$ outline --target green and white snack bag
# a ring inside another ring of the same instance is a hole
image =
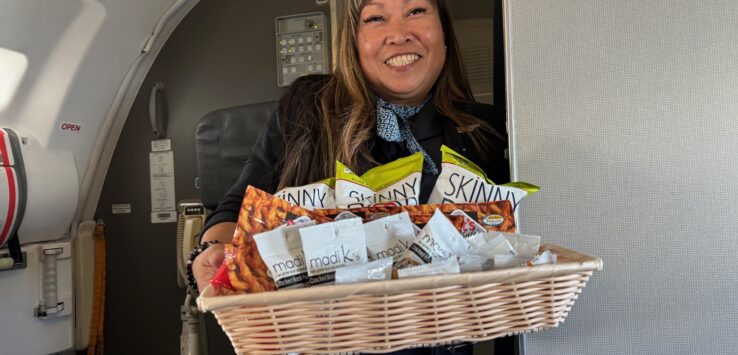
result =
[[[441,147],[442,155],[442,168],[437,181],[431,193],[428,203],[432,204],[453,203],[472,203],[489,202],[509,199],[515,212],[521,200],[528,195],[539,191],[539,187],[525,182],[514,182],[501,185],[497,185],[488,179],[482,169],[472,162],[451,149],[445,145]]]
[[[335,204],[337,208],[348,209],[353,208],[368,207],[375,204],[394,203],[401,206],[419,204],[420,184],[422,175],[423,157],[422,152],[414,154],[374,168],[359,176],[340,162],[336,162]]]
[[[330,209],[335,208],[335,178],[331,177],[308,185],[297,187],[291,187],[285,188],[275,193],[277,197],[302,207],[308,210],[321,209]]]

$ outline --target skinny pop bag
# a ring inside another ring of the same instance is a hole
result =
[[[336,207],[335,202],[335,178],[329,178],[314,183],[298,187],[291,187],[285,188],[274,194],[276,196],[293,204],[298,205],[308,210],[321,209],[331,209]]]
[[[417,205],[420,193],[420,180],[422,175],[423,157],[422,152],[414,154],[374,168],[359,176],[354,173],[347,167],[340,162],[336,162],[336,176],[335,201],[338,209],[365,207],[380,203],[396,203],[401,206],[408,205]]]
[[[510,200],[514,211],[516,211],[519,204],[523,198],[538,191],[539,187],[523,182],[516,182],[500,185],[496,185],[486,177],[482,169],[472,162],[451,149],[445,145],[441,147],[442,153],[442,170],[432,191],[428,203],[432,204],[451,203],[474,203],[504,200]]]

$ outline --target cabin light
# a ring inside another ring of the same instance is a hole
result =
[[[0,113],[4,111],[13,98],[24,74],[28,65],[28,59],[24,54],[4,48],[0,47]]]

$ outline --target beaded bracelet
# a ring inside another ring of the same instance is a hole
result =
[[[191,251],[187,261],[186,268],[187,282],[194,295],[199,293],[196,281],[193,274],[192,265],[196,257],[206,250],[212,245],[221,244],[222,242],[218,240],[213,240],[200,243],[198,246]]]

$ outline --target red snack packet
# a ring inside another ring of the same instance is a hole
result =
[[[210,282],[211,285],[220,290],[225,289],[233,290],[233,286],[231,284],[228,274],[228,269],[224,262],[218,270],[213,278]]]

